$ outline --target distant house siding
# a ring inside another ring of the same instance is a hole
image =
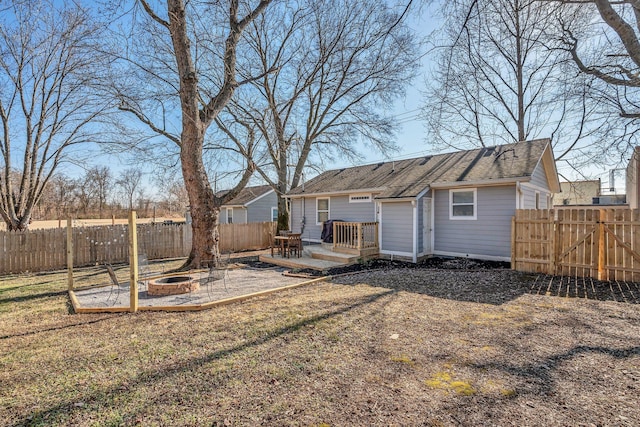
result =
[[[277,207],[277,196],[275,192],[272,192],[247,205],[247,222],[263,222],[272,220],[271,211],[272,208]]]
[[[413,253],[413,207],[411,202],[383,202],[381,205],[381,243],[381,251],[385,251],[399,253]]]
[[[515,214],[516,196],[515,186],[483,187],[477,188],[477,220],[449,220],[449,190],[441,190],[435,191],[433,208],[435,217],[434,224],[434,251],[456,254],[462,256],[473,255],[510,258],[511,226],[511,218]]]

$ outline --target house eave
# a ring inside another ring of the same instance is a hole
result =
[[[486,180],[464,181],[433,183],[429,186],[434,189],[466,188],[475,187],[479,187],[502,186],[512,184],[516,185],[516,182],[529,182],[532,178],[529,176],[524,176],[520,177],[515,177],[495,179]]]
[[[284,197],[289,199],[293,199],[307,197],[314,197],[337,196],[348,195],[352,194],[371,193],[379,193],[385,191],[385,188],[366,188],[364,189],[341,190],[337,191],[317,192],[313,192],[298,194],[288,194]]]

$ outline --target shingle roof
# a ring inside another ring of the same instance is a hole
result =
[[[258,186],[246,187],[240,191],[238,195],[232,199],[226,202],[223,206],[243,206],[255,199],[263,195],[272,190],[271,186],[267,185]],[[217,196],[222,196],[228,192],[229,190],[217,192]]]
[[[381,189],[376,198],[391,198],[414,197],[433,184],[459,183],[522,178],[531,176],[550,140],[546,139],[536,140],[436,155],[327,171],[308,181],[303,185],[291,190],[288,194],[294,195],[335,192],[356,192],[360,190]]]

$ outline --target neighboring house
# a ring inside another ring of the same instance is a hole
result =
[[[511,253],[511,221],[516,209],[538,208],[546,209],[551,207],[552,194],[560,190],[558,178],[550,141],[546,139],[505,145],[327,171],[289,192],[288,197],[291,203],[290,225],[293,231],[303,233],[303,240],[319,243],[323,221],[330,219],[358,222],[378,222],[379,254],[391,257],[400,257],[414,261],[429,255],[457,256],[509,261]]]
[[[238,224],[254,222],[258,222],[277,221],[277,196],[274,190],[268,185],[245,187],[236,197],[221,206],[219,221],[220,224],[234,223]],[[217,194],[224,195],[224,191]]]
[[[626,201],[631,209],[638,209],[640,200],[640,187],[638,184],[638,180],[640,176],[640,147],[634,147],[634,150],[626,170]]]
[[[601,197],[601,183],[600,178],[596,180],[590,180],[566,182],[560,182],[561,192],[553,196],[553,206],[570,205],[589,205],[593,204],[595,198]]]

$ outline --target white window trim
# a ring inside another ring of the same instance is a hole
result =
[[[271,207],[271,214],[270,221],[275,222],[277,221],[277,214],[278,208],[276,207]],[[274,216],[276,217],[275,221],[273,220]],[[275,216],[274,214],[275,212]]]
[[[541,208],[541,196],[540,191],[535,191],[534,196],[534,205],[536,210],[542,209]]]
[[[349,197],[349,203],[368,203],[372,202],[372,194],[368,193],[369,194],[350,194]]]
[[[318,197],[320,198],[316,198],[316,208],[315,213],[316,225],[322,225],[322,222],[318,222],[318,212],[319,214],[318,207],[318,201],[321,200],[327,200],[327,208],[326,213],[327,211],[327,219],[330,219],[330,198],[328,197]],[[324,211],[325,210],[321,211],[324,212]]]
[[[233,222],[233,220],[234,217],[233,212],[233,208],[226,208],[226,220],[227,224],[231,224],[232,222],[230,222],[229,221],[229,212],[231,212],[231,217]]]
[[[461,189],[449,189],[449,220],[477,220],[477,188],[465,188]],[[473,216],[453,216],[453,193],[462,192],[470,192],[471,190],[473,193]]]

